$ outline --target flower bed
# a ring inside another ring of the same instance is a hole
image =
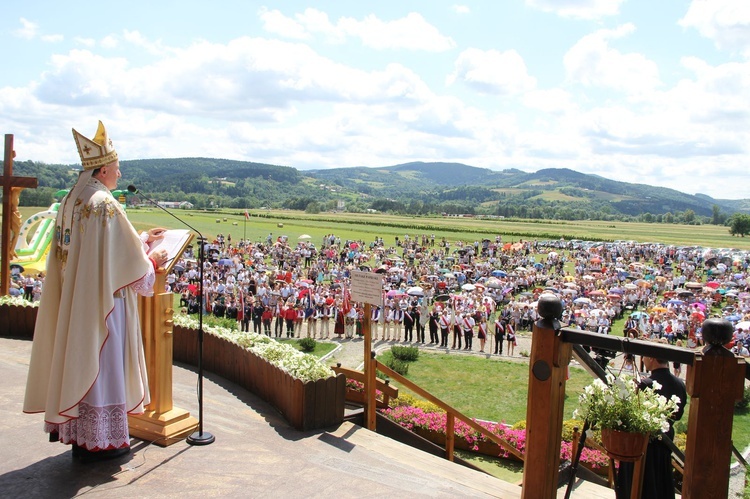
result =
[[[445,446],[447,416],[446,412],[428,412],[414,406],[401,406],[383,410],[384,415],[401,426],[410,430],[439,445]],[[460,449],[472,451],[485,455],[513,459],[517,459],[501,447],[460,420],[456,420],[454,425],[455,447]],[[513,445],[523,454],[525,453],[526,429],[514,429],[504,424],[500,423],[477,421],[479,424]],[[581,457],[581,464],[597,472],[605,472],[610,462],[606,455],[598,451],[584,447]],[[572,460],[572,443],[564,440],[561,444],[561,460]]]
[[[253,333],[245,333],[225,328],[204,326],[203,359],[203,368],[239,385],[275,406],[293,427],[300,430],[311,430],[335,425],[343,422],[345,399],[345,375],[336,376],[330,368],[311,355],[305,354],[288,345],[277,342],[266,336]],[[183,316],[175,316],[173,347],[174,360],[197,366],[198,355],[197,321]]]

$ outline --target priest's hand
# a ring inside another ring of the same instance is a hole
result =
[[[168,259],[168,252],[164,249],[158,249],[148,254],[149,258],[153,259],[156,265],[156,268],[162,268]]]
[[[153,228],[148,230],[148,237],[146,243],[150,245],[151,243],[155,241],[163,238],[166,231],[166,229],[162,228]]]

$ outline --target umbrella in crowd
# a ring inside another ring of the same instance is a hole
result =
[[[418,286],[416,286],[408,288],[406,294],[410,296],[424,297],[424,291],[422,287]]]

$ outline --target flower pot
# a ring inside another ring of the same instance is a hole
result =
[[[601,429],[601,436],[602,443],[608,454],[612,459],[629,462],[636,461],[644,455],[649,441],[649,435],[646,433],[640,433],[626,432],[610,429]]]

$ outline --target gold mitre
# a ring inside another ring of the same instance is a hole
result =
[[[102,122],[99,120],[97,132],[93,140],[87,138],[72,128],[72,130],[82,164],[84,170],[92,170],[106,165],[118,159],[118,156]]]

